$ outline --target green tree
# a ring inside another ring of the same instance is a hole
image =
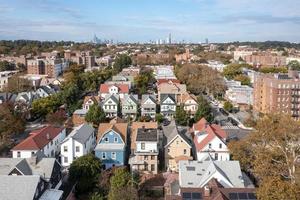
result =
[[[151,70],[143,70],[140,75],[136,76],[134,80],[135,86],[137,89],[139,95],[145,94],[147,91],[147,87],[149,83],[153,82],[154,78],[153,75],[153,71]]]
[[[103,196],[104,195],[98,192],[94,192],[96,193],[92,193],[92,196],[91,194],[89,200],[103,200],[107,199]]]
[[[162,123],[164,119],[164,117],[161,113],[157,113],[155,116],[155,120],[159,123]]]
[[[300,64],[297,60],[293,60],[289,62],[287,66],[288,66],[289,69],[294,70],[300,71]]]
[[[123,68],[129,67],[132,63],[131,57],[126,54],[120,54],[122,55],[118,55],[113,66],[114,70],[116,70],[118,72],[122,71]]]
[[[240,64],[230,64],[226,66],[223,71],[223,75],[228,79],[232,80],[233,79],[237,76],[242,74],[242,68]]]
[[[76,190],[77,194],[80,194],[87,193],[93,189],[98,180],[98,178],[101,172],[101,163],[99,159],[92,154],[90,154],[80,157],[73,161],[70,167],[69,172],[69,180],[72,182],[77,182],[76,186]]]
[[[94,126],[98,126],[99,124],[100,123],[105,121],[106,120],[106,116],[104,112],[99,105],[95,104],[91,106],[85,117],[85,120],[88,122],[93,123]]]
[[[202,118],[204,118],[209,122],[213,121],[213,118],[211,108],[208,101],[202,96],[199,96],[197,100],[198,102],[198,108],[195,114],[194,119],[195,121],[199,121]]]
[[[235,82],[236,81],[240,81],[242,85],[246,85],[250,86],[251,85],[251,81],[249,77],[245,75],[241,74],[234,77]]]
[[[178,106],[177,106],[175,115],[175,119],[178,124],[183,126],[187,125],[189,117],[187,113],[184,109],[184,106],[182,105]]]
[[[133,178],[129,172],[126,168],[119,168],[115,170],[114,174],[111,178],[110,183],[111,184],[109,193],[108,198],[110,200],[120,200],[118,199],[127,200],[133,200],[138,199],[137,191],[135,185],[136,187],[136,182],[135,184]]]
[[[52,113],[56,112],[56,111],[62,104],[62,102],[58,94],[57,94],[47,97],[34,100],[32,104],[32,111],[34,115],[42,117],[46,116],[48,113]]]
[[[224,104],[224,109],[229,112],[232,112],[233,108],[233,106],[231,102],[227,101],[225,101]]]

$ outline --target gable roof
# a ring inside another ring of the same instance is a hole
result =
[[[176,103],[175,98],[175,94],[161,94],[161,105],[166,99],[170,98],[174,103],[175,105]]]
[[[104,101],[103,100],[102,105],[104,104],[109,100],[110,100],[114,101],[117,105],[119,101],[119,97],[116,95],[112,94],[110,95],[106,95]]]
[[[109,131],[112,130],[118,133],[122,138],[125,144],[127,143],[127,135],[128,123],[119,123],[113,120],[108,123],[100,123],[99,125],[97,137],[97,142],[99,142],[99,141],[103,136],[105,134]]]
[[[131,149],[135,149],[136,147],[136,138],[138,129],[143,127],[148,128],[153,128],[157,129],[158,125],[157,122],[133,122],[131,128]]]
[[[39,150],[43,148],[44,147],[61,132],[65,129],[60,127],[60,128],[52,126],[47,126],[41,129],[37,130],[36,130],[30,133],[30,136],[14,147],[12,150]],[[49,136],[49,140],[48,138]]]
[[[94,135],[94,130],[95,130],[91,125],[87,124],[83,124],[79,126],[74,128],[74,129],[63,141],[63,143],[69,139],[72,138],[82,144],[84,144],[93,133]]]
[[[86,104],[90,99],[96,104],[100,102],[100,97],[98,96],[93,96],[95,95],[91,96],[85,96],[84,99],[83,104]]]
[[[158,140],[158,133],[157,129],[153,128],[149,128],[141,127],[143,128],[138,128],[137,130],[136,141],[142,141],[157,142]]]
[[[131,94],[127,95],[129,94],[125,94],[124,98],[122,100],[122,104],[124,104],[128,103],[129,99],[130,100],[136,104],[137,106],[138,102],[138,95],[133,95]]]
[[[200,188],[205,186],[211,179],[216,178],[222,177],[223,182],[221,182],[222,186],[228,188],[243,188],[245,187],[242,174],[240,167],[239,161],[217,161],[210,160],[206,161],[179,161],[179,172],[180,186],[183,187]]]
[[[119,89],[118,93],[127,93],[128,95],[129,91],[129,87],[128,84],[107,84],[105,83],[100,85],[100,90],[99,88],[100,93],[109,93],[109,88],[112,86],[114,86],[118,88]]]
[[[163,131],[165,138],[166,136],[165,148],[178,136],[183,139],[183,140],[190,148],[192,147],[189,140],[188,139],[185,135],[184,132],[187,132],[187,129],[184,129],[179,131],[177,126],[174,120],[172,120],[170,124],[167,126],[163,126]]]
[[[22,199],[23,200],[33,200],[40,180],[40,176],[15,176],[1,175],[0,178],[0,193],[1,199],[10,200]]]
[[[215,124],[210,125],[203,117],[201,120],[200,120],[193,126],[194,132],[198,132],[196,136],[195,134],[194,141],[197,151],[201,151],[204,147],[216,137],[220,138],[223,141],[227,136],[226,132],[224,130],[223,131],[219,125]],[[200,134],[205,134],[206,136],[202,141],[198,142],[198,135]]]
[[[142,94],[142,99],[141,104],[144,104],[149,98],[155,105],[156,103],[156,99],[155,95],[144,94],[143,96]]]
[[[182,95],[181,102],[181,103],[185,103],[187,101],[191,99],[195,101],[197,105],[197,99],[195,95],[187,93],[185,93]]]

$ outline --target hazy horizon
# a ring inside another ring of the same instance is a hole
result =
[[[166,0],[162,2],[158,0],[149,1],[145,0],[103,0],[99,1],[93,0],[84,1],[76,0],[12,0],[8,1],[0,0],[0,40],[17,40],[22,39],[46,41],[65,41],[86,42],[92,40],[95,33],[101,39],[111,39],[115,41],[132,43],[154,41],[160,39],[165,40],[171,32],[173,40],[197,43],[204,42],[207,37],[210,42],[221,43],[227,43],[237,41],[243,42],[284,41],[299,43],[300,39],[300,14],[298,10],[300,6],[300,1],[292,0],[281,1],[277,0]]]

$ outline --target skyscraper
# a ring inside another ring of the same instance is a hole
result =
[[[172,44],[171,32],[170,34],[169,32],[168,43],[168,44]]]

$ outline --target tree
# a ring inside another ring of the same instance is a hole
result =
[[[77,194],[79,194],[86,193],[92,190],[97,182],[99,176],[101,171],[101,163],[99,159],[92,154],[88,154],[78,158],[72,162],[72,163],[69,170],[69,180],[72,182],[77,182],[76,186],[76,190]]]
[[[116,59],[113,67],[115,71],[116,70],[118,72],[122,71],[122,69],[128,67],[132,64],[132,60],[131,60],[130,56],[129,56],[126,54],[120,54],[122,55],[118,55]]]
[[[62,104],[62,102],[59,95],[57,94],[47,97],[34,100],[32,104],[32,112],[37,116],[43,117],[47,115],[48,113],[52,113],[56,112],[56,111]]]
[[[15,70],[15,64],[11,63],[7,61],[0,61],[0,71]]]
[[[148,84],[153,82],[154,78],[153,75],[153,71],[151,70],[143,70],[134,80],[135,86],[137,89],[139,95],[145,94],[147,92],[147,88]]]
[[[93,104],[90,108],[85,117],[85,119],[86,121],[94,124],[94,126],[98,126],[99,124],[100,123],[105,121],[106,117],[105,113],[104,112],[99,105],[95,104]]]
[[[202,96],[200,96],[197,98],[198,104],[198,108],[195,114],[194,119],[195,121],[199,121],[202,118],[204,118],[209,122],[213,121],[213,117],[211,113],[211,108],[208,101]]]
[[[242,85],[246,85],[250,86],[251,85],[251,81],[249,77],[245,75],[241,74],[234,77],[235,82],[236,81],[240,81]]]
[[[13,104],[7,103],[2,103],[4,104],[0,104],[0,143],[5,143],[15,135],[21,133],[25,130],[25,122],[23,118],[21,118],[21,115],[16,114],[18,113],[15,113]]]
[[[155,120],[159,123],[162,123],[164,119],[164,117],[161,113],[157,113],[155,116]]]
[[[187,124],[189,117],[185,110],[184,111],[184,106],[182,105],[178,106],[177,106],[175,115],[175,119],[178,124],[183,126],[187,125]]]
[[[58,110],[58,111],[50,113],[48,113],[46,117],[46,121],[50,124],[54,125],[55,126],[60,126],[64,125],[65,121],[67,120],[67,116],[65,111],[63,110]]]
[[[255,175],[257,181],[258,179],[259,186],[257,193],[259,199],[297,199],[299,196],[300,187],[299,182],[300,175],[298,165],[298,159],[300,156],[300,145],[299,141],[300,135],[300,127],[299,123],[291,118],[291,116],[283,114],[273,114],[265,116],[258,121],[254,131],[247,137],[241,141],[234,142],[228,145],[234,159],[240,159],[243,169]]]
[[[134,183],[133,178],[126,168],[119,168],[115,170],[114,174],[111,178],[110,183],[111,183],[108,198],[110,200],[117,200],[121,199],[126,200],[131,200],[138,199],[137,191],[135,187],[136,185],[136,183]]]
[[[228,79],[232,80],[233,79],[238,75],[241,75],[242,73],[242,66],[239,64],[230,64],[226,66],[223,71],[223,75]]]
[[[224,109],[229,112],[232,112],[233,108],[233,106],[231,102],[227,101],[225,101],[224,104]]]
[[[288,66],[289,69],[294,70],[300,71],[300,65],[299,61],[295,60],[293,60],[289,62],[287,66]]]
[[[186,64],[182,66],[177,66],[176,70],[176,74],[178,78],[181,82],[186,84],[188,89],[191,93],[197,94],[206,93],[212,94],[215,96],[222,95],[225,93],[225,89],[226,89],[223,77],[216,71],[208,67],[203,65],[193,64]]]

